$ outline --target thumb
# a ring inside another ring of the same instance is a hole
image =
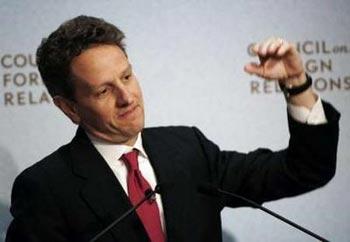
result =
[[[258,76],[263,76],[264,72],[264,70],[263,66],[253,62],[249,63],[244,66],[244,71],[250,74],[254,74]]]

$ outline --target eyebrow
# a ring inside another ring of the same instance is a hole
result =
[[[122,76],[126,74],[128,72],[132,71],[132,65],[129,63],[126,69],[123,71],[122,71],[121,75],[122,73]]]

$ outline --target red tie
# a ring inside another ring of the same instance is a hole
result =
[[[137,156],[138,158],[138,150],[134,150],[130,152],[125,154],[121,158],[125,163],[128,170],[127,182],[129,198],[132,204],[135,205],[144,198],[146,190],[151,188],[149,184],[146,180],[142,175],[140,169],[139,171]],[[137,209],[137,213],[139,217],[142,222],[151,242],[165,242],[165,236],[162,230],[159,211],[156,201],[152,200],[144,203]]]

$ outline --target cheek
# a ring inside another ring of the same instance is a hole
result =
[[[81,110],[81,115],[87,123],[88,122],[98,124],[109,120],[111,115],[112,115],[112,110],[107,106],[109,105],[105,105],[103,106],[97,106],[99,107],[94,106],[86,107],[85,109]]]
[[[137,83],[134,89],[134,96],[135,96],[139,99],[142,104],[143,102],[143,97],[141,88],[138,83]]]

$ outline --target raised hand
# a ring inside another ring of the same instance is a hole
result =
[[[263,42],[256,44],[252,47],[252,51],[257,54],[260,60],[260,63],[249,63],[244,66],[244,70],[248,73],[253,74],[268,80],[278,80],[280,83],[289,88],[294,88],[304,84],[306,80],[306,76],[301,58],[294,45],[280,38],[272,37]],[[311,109],[318,98],[310,86],[309,88],[299,94],[287,97],[288,102]]]
[[[252,51],[257,54],[260,60],[260,63],[256,63],[252,62],[244,66],[245,71],[251,74],[254,74],[265,79],[274,80],[285,80],[291,78],[302,78],[304,75],[304,71],[303,64],[301,58],[294,45],[280,38],[272,37],[261,43],[256,44],[252,47]]]

